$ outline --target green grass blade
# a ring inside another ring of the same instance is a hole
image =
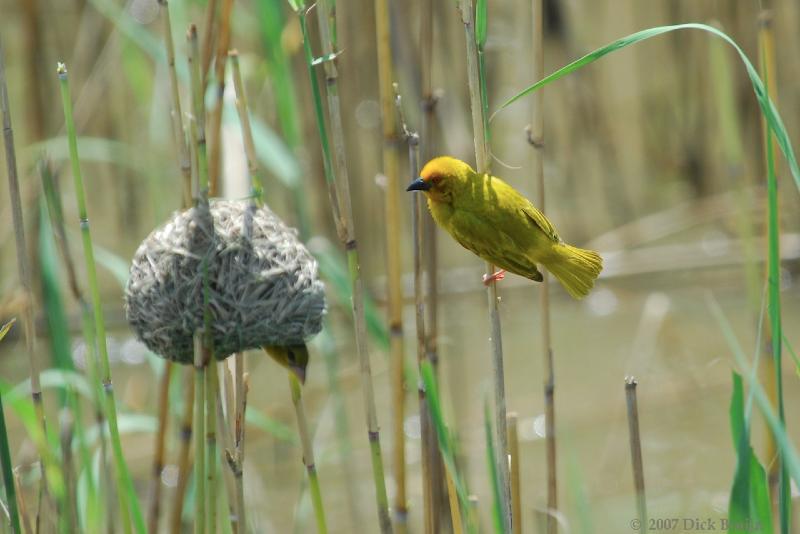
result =
[[[16,491],[14,483],[13,466],[11,462],[11,457],[5,420],[5,414],[2,402],[2,395],[0,395],[0,466],[2,470],[3,481],[12,531],[16,534],[22,534],[16,496]],[[12,319],[0,327],[0,339],[1,341],[10,330],[16,319]]]
[[[744,52],[735,41],[722,31],[708,25],[696,23],[689,23],[676,25],[655,27],[631,34],[593,51],[576,60],[524,89],[502,103],[492,116],[492,118],[498,113],[520,99],[542,87],[563,77],[613,52],[644,40],[669,32],[688,29],[695,29],[708,32],[722,39],[735,49],[744,65],[748,76],[752,84],[757,101],[767,121],[769,127],[773,132],[792,173],[796,185],[800,190],[800,170],[785,127],[777,110],[767,94],[765,87],[753,65]]]
[[[742,378],[739,374],[733,372],[733,391],[730,406],[730,421],[737,461],[728,507],[729,533],[744,533],[752,530],[752,525],[759,525],[759,532],[769,534],[773,532],[772,516],[766,472],[759,462],[750,444],[749,421],[745,414]]]
[[[487,462],[492,490],[493,503],[492,510],[492,522],[494,530],[497,534],[503,534],[503,524],[501,512],[502,505],[499,475],[495,459],[495,446],[492,428],[490,408],[488,398],[484,398],[484,423],[487,457]]]
[[[769,428],[775,435],[776,441],[786,463],[788,471],[795,483],[800,484],[800,457],[788,436],[785,428],[772,408],[765,392],[754,373],[750,372],[745,375],[750,392],[764,417]],[[716,300],[709,294],[707,304],[719,326],[728,345],[734,360],[740,369],[746,369],[750,367],[746,356],[730,324]]]
[[[487,39],[488,15],[488,0],[477,0],[475,16],[475,37],[477,46],[480,52],[482,51]]]
[[[470,516],[469,512],[471,505],[467,487],[462,475],[458,470],[455,458],[455,447],[449,430],[444,419],[437,381],[431,363],[426,360],[421,363],[420,370],[433,425],[437,435],[437,440],[446,468],[450,473],[454,482],[462,510],[467,518],[467,530],[471,532],[475,531],[475,526],[470,524]]]

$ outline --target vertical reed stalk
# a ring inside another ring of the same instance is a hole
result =
[[[403,305],[400,238],[401,234],[400,189],[398,170],[398,156],[397,152],[398,132],[395,118],[393,80],[394,71],[392,58],[389,9],[387,0],[374,0],[379,91],[383,143],[382,154],[383,174],[386,179],[385,211],[388,326],[390,338],[390,351],[394,437],[395,441],[393,447],[396,491],[395,504],[395,521],[400,532],[406,531],[407,507],[403,422],[405,417],[404,353],[402,314]]]
[[[518,429],[518,418],[517,414],[512,412],[508,414],[509,447],[511,500],[513,521],[512,530],[513,534],[522,534],[522,508],[521,491],[520,470],[520,459]]]
[[[26,501],[22,489],[21,476],[18,468],[14,470],[14,487],[18,497],[19,513],[24,529],[25,534],[34,534],[34,531],[32,527],[27,509]]]
[[[5,70],[4,50],[0,42],[0,112],[2,116],[3,135],[9,192],[16,249],[18,274],[25,301],[24,305],[23,322],[31,385],[31,396],[37,420],[46,436],[47,430],[40,381],[40,364],[35,345],[35,324],[33,318],[34,296],[32,290],[31,277],[25,235],[14,139]],[[38,454],[42,464],[42,483],[46,494],[48,494],[45,459],[46,455],[39,449]]]
[[[105,394],[105,412],[108,423],[115,466],[114,471],[123,531],[127,533],[131,532],[131,519],[138,532],[144,532],[145,524],[125,461],[117,422],[116,405],[107,347],[102,306],[98,283],[84,190],[77,145],[77,136],[72,111],[72,105],[66,65],[59,63],[57,71],[59,79],[75,187],[85,260],[94,316],[95,329],[99,354],[102,388]]]
[[[551,338],[550,307],[549,302],[549,272],[543,271],[543,280],[540,287],[540,299],[539,304],[541,332],[541,348],[544,370],[544,392],[546,440],[547,490],[547,534],[556,534],[558,527],[556,513],[557,507],[557,471],[555,425],[554,393],[555,389],[554,360]],[[538,207],[544,214],[546,201],[544,174],[544,143],[543,134],[544,118],[543,91],[538,91],[533,96],[531,103],[531,123],[527,133],[527,140],[532,149],[531,155],[534,178],[537,187]],[[532,0],[532,51],[533,79],[538,80],[544,77],[543,24],[543,0]]]
[[[457,490],[453,479],[453,475],[447,467],[443,465],[443,470],[446,478],[447,492],[453,534],[462,534],[464,530],[463,526],[458,498]]]
[[[639,425],[637,393],[637,381],[633,376],[625,378],[625,386],[630,445],[634,483],[636,494],[637,514],[641,525],[647,525],[647,514],[643,464]]]
[[[367,333],[364,312],[364,292],[352,211],[349,180],[345,156],[343,132],[338,92],[338,74],[331,59],[324,62],[326,70],[326,84],[332,136],[335,144],[336,164],[336,174],[334,172],[325,122],[321,96],[314,69],[314,61],[306,21],[306,13],[301,9],[298,14],[303,36],[304,49],[311,85],[318,131],[322,148],[324,169],[337,231],[347,255],[349,277],[352,285],[352,307],[355,329],[355,337],[360,366],[362,389],[370,447],[376,503],[380,527],[383,534],[393,532],[389,514],[378,424],[367,339]],[[324,23],[319,25],[320,37],[326,56],[333,52],[334,44],[328,24],[333,21],[329,0],[320,0],[316,8],[321,11],[320,18]]]
[[[208,164],[209,172],[210,192],[211,196],[217,196],[219,189],[219,181],[221,158],[221,123],[224,104],[223,100],[225,87],[225,73],[226,63],[230,41],[230,21],[233,4],[233,0],[223,0],[219,29],[219,34],[217,38],[217,48],[215,62],[216,101],[215,106],[211,111],[209,125],[210,135],[213,142],[209,148],[209,159]]]
[[[237,50],[231,50],[228,55],[231,61],[235,95],[235,102],[240,121],[244,148],[251,181],[251,194],[254,201],[260,206],[262,195],[262,183],[249,116],[247,99],[242,78]],[[237,388],[241,381],[241,377],[237,375]],[[243,356],[240,352],[235,355],[240,360]],[[237,365],[236,369],[242,369],[241,365]],[[237,398],[241,390],[237,389]]]
[[[236,353],[234,357],[234,370],[232,374],[226,365],[226,396],[230,397],[235,391],[235,398],[227,403],[234,413],[232,442],[226,442],[225,456],[233,481],[234,489],[232,497],[233,505],[233,514],[231,521],[234,533],[247,533],[243,480],[244,449],[246,400],[249,388],[246,376],[243,369],[244,362],[242,353]]]
[[[199,62],[199,47],[197,29],[193,23],[189,28],[187,38],[189,45],[189,68],[190,72],[193,116],[193,127],[196,131],[193,142],[195,149],[194,155],[196,163],[197,197],[207,197],[208,191],[208,172],[205,119],[204,98],[204,92]]]
[[[217,423],[217,400],[219,385],[217,368],[219,364],[211,358],[207,365],[205,390],[206,396],[206,465],[207,473],[206,502],[205,507],[207,531],[210,534],[216,534],[217,526],[217,441],[216,433]]]
[[[59,515],[59,527],[61,532],[79,532],[77,521],[77,512],[73,503],[77,503],[77,482],[75,478],[75,464],[72,444],[73,446],[75,422],[68,406],[61,410],[59,421],[62,468],[65,486],[65,505],[61,509]],[[68,390],[66,395],[75,396],[74,391]]]
[[[79,284],[74,262],[68,242],[65,228],[62,203],[57,181],[47,160],[40,163],[40,176],[50,219],[63,262],[66,267],[68,284],[73,297],[78,304],[81,312],[81,323],[86,352],[85,360],[89,379],[93,387],[91,388],[95,422],[98,428],[105,428],[106,423],[103,404],[103,398],[97,366],[96,339],[91,306],[87,301]],[[111,487],[109,471],[106,467],[107,451],[107,439],[104,432],[98,436],[99,443],[101,472],[100,481],[96,488],[93,477],[86,477],[87,500],[94,503],[100,510],[105,509],[110,516],[110,506],[100,506],[97,500],[98,495],[102,495],[104,500],[111,500],[111,492],[102,492],[102,486]],[[88,452],[84,441],[81,445],[81,453],[86,455],[83,463],[89,465]],[[89,523],[86,528],[102,529],[100,525]],[[78,433],[79,438],[84,434]]]
[[[158,430],[155,437],[155,446],[150,489],[150,498],[148,516],[148,532],[157,532],[160,512],[161,496],[161,475],[164,465],[166,434],[168,415],[169,386],[171,381],[173,366],[171,362],[167,362],[163,370],[159,387],[158,402]]]
[[[421,440],[421,466],[423,490],[424,524],[426,533],[438,532],[439,517],[434,489],[434,459],[438,454],[438,448],[432,432],[431,417],[424,385],[421,380],[418,386],[419,409]],[[413,194],[411,198],[413,254],[414,296],[418,367],[421,375],[421,365],[427,360],[423,276],[423,252],[421,195]],[[415,132],[409,131],[401,115],[401,127],[408,144],[410,182],[418,177],[418,136]],[[400,112],[400,98],[399,93],[396,99]]]
[[[292,401],[295,409],[297,422],[303,451],[303,462],[306,467],[308,475],[312,502],[315,514],[317,528],[318,534],[323,534],[327,533],[327,527],[321,491],[315,464],[313,448],[313,441],[308,426],[302,399],[302,391],[300,383],[298,379],[293,373],[289,373],[289,378]]]
[[[435,156],[436,119],[437,97],[433,93],[432,77],[434,45],[433,46],[434,20],[433,0],[422,0],[421,5],[420,36],[420,55],[421,103],[422,109],[420,133],[422,161],[427,162]],[[438,259],[436,226],[428,210],[424,211],[422,227],[425,269],[426,274],[427,312],[425,324],[426,336],[426,358],[431,362],[434,372],[438,372]],[[441,456],[438,452],[434,455],[431,468],[433,485],[433,500],[441,505],[437,521],[441,522],[447,513],[448,501],[445,472]]]
[[[183,117],[175,61],[174,40],[172,34],[168,2],[167,0],[159,0],[163,14],[164,39],[166,48],[171,92],[171,117],[174,136],[179,153],[179,165],[183,180],[183,206],[188,207],[191,203],[192,194],[191,185],[191,162],[183,124]]]
[[[491,354],[494,378],[494,401],[496,432],[495,462],[499,480],[503,527],[506,532],[510,531],[512,523],[511,518],[509,478],[507,458],[508,444],[508,435],[506,427],[506,406],[503,357],[499,303],[496,282],[492,279],[487,288],[490,329]],[[468,79],[477,170],[480,173],[488,173],[490,161],[486,112],[482,88],[485,88],[485,80],[481,81],[483,69],[479,68],[478,47],[472,2],[468,0],[459,0],[459,9],[465,30]],[[486,268],[489,273],[494,272],[494,266],[487,262]]]
[[[194,366],[195,370],[194,407],[194,437],[195,453],[194,470],[195,492],[194,502],[195,506],[194,521],[194,534],[205,534],[205,526],[206,518],[205,509],[206,505],[205,440],[205,399],[207,354],[204,340],[205,334],[197,332],[194,337]]]
[[[192,423],[194,402],[194,371],[188,366],[184,372],[183,380],[184,406],[179,430],[178,479],[170,521],[170,532],[176,534],[181,532],[182,514],[191,465],[191,447],[193,435]]]
[[[768,313],[772,342],[772,358],[767,360],[772,362],[774,380],[769,380],[768,385],[774,385],[773,391],[768,391],[771,403],[778,413],[781,424],[785,426],[782,377],[782,336],[780,286],[779,209],[775,160],[775,150],[772,132],[763,118],[764,150],[767,174],[768,212],[768,279],[769,283],[768,304]],[[772,457],[766,459],[770,462],[769,475],[773,498],[776,484],[781,534],[788,534],[790,527],[790,512],[791,500],[788,473],[783,456],[783,450],[774,444],[774,433],[769,433],[773,442],[772,447],[775,451],[777,461],[771,463]],[[772,103],[777,102],[777,95],[775,79],[776,66],[772,25],[772,12],[764,11],[760,16],[759,45],[762,78]]]
[[[202,56],[196,56],[201,63],[201,77],[202,87],[206,87],[207,74],[209,70],[214,53],[214,44],[216,37],[216,24],[218,20],[219,0],[209,0],[206,7],[205,19],[204,24]]]
[[[13,534],[21,534],[22,530],[14,480],[13,465],[11,461],[11,457],[5,420],[5,416],[2,403],[2,396],[0,396],[0,466],[2,469],[3,482],[11,527]],[[9,322],[0,331],[0,340],[13,323]]]

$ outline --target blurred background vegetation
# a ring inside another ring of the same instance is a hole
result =
[[[593,293],[580,303],[553,286],[552,319],[557,385],[558,465],[561,512],[574,531],[625,532],[636,514],[629,456],[623,377],[638,377],[642,442],[650,517],[725,517],[736,458],[727,427],[733,360],[703,296],[708,289],[716,296],[745,348],[756,348],[766,243],[766,198],[762,119],[747,76],[734,54],[703,32],[680,31],[628,48],[544,88],[545,173],[549,215],[565,240],[600,251],[606,266]],[[170,91],[159,4],[154,0],[0,0],[0,21],[35,294],[37,348],[46,367],[85,366],[80,315],[49,228],[37,164],[43,157],[51,161],[62,198],[69,242],[78,248],[78,224],[55,67],[58,60],[69,64],[78,133],[120,414],[125,454],[142,502],[148,501],[161,362],[133,338],[124,319],[122,291],[128,263],[141,240],[181,205],[182,186],[170,121]],[[322,263],[330,291],[330,340],[339,360],[328,376],[322,340],[314,343],[305,396],[331,532],[378,531],[348,300],[334,296],[344,277],[343,262],[331,217],[298,19],[283,0],[238,0],[231,18],[231,47],[238,49],[252,117],[266,203],[288,223],[299,227]],[[369,310],[373,369],[390,501],[395,489],[390,467],[393,435],[387,329],[383,320],[386,295],[386,247],[375,24],[372,1],[339,1],[337,8],[341,108],[363,277],[377,308]],[[720,26],[757,64],[759,15],[771,9],[776,47],[776,103],[792,140],[800,136],[800,4],[794,1],[550,0],[545,2],[545,74],[614,39],[647,27],[693,21]],[[440,381],[444,411],[457,438],[459,459],[487,526],[492,496],[486,468],[482,405],[491,387],[483,264],[443,234],[438,243]],[[253,532],[311,532],[314,525],[284,372],[258,352],[248,356],[250,389],[245,491]],[[511,275],[499,285],[509,411],[520,414],[523,529],[539,533],[546,501],[543,402],[537,285]],[[453,1],[434,1],[431,51],[436,102],[430,152],[474,161],[462,22]],[[521,0],[490,1],[486,58],[490,110],[532,82],[530,7]],[[422,1],[389,3],[395,74],[409,126],[419,129],[422,118],[420,75]],[[795,325],[800,318],[798,196],[783,161],[778,163],[784,328],[788,343],[800,345]],[[529,101],[522,100],[492,121],[493,171],[535,200],[528,139]],[[247,165],[229,81],[221,131],[223,196],[240,199],[249,195]],[[8,191],[0,191],[0,324],[22,313]],[[421,532],[419,421],[414,376],[407,386],[406,441],[411,528]],[[205,1],[172,0],[170,7],[184,111],[190,107],[184,31],[192,21],[204,30]],[[182,373],[174,373],[162,490],[165,516],[175,505]],[[405,297],[403,333],[409,366],[415,357],[410,199],[403,196],[401,239]],[[28,375],[22,328],[14,327],[0,348],[0,377],[7,386],[24,382]],[[13,464],[27,466],[37,453],[16,415],[7,414]],[[792,360],[786,361],[784,387],[788,421],[800,395]],[[30,503],[36,494],[36,470],[28,466],[21,486]],[[57,392],[47,390],[44,401],[50,423],[59,422]],[[765,451],[764,425],[753,424],[756,452]],[[399,143],[401,185],[411,179],[403,148]],[[308,17],[313,50],[321,56],[315,17]],[[750,265],[758,270],[755,291],[745,275]]]

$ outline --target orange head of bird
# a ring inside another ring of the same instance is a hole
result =
[[[461,185],[465,184],[474,172],[467,163],[451,157],[444,156],[432,159],[424,166],[418,178],[409,184],[406,191],[423,191],[433,202],[451,202],[454,191]]]

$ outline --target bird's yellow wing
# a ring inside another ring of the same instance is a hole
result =
[[[457,210],[452,215],[445,228],[459,244],[490,263],[508,271],[536,281],[542,281],[542,276],[536,265],[525,252],[525,249],[501,228],[485,218],[466,210]]]
[[[545,215],[526,199],[526,205],[522,207],[522,212],[532,221],[554,242],[560,242],[561,240],[553,225]]]

